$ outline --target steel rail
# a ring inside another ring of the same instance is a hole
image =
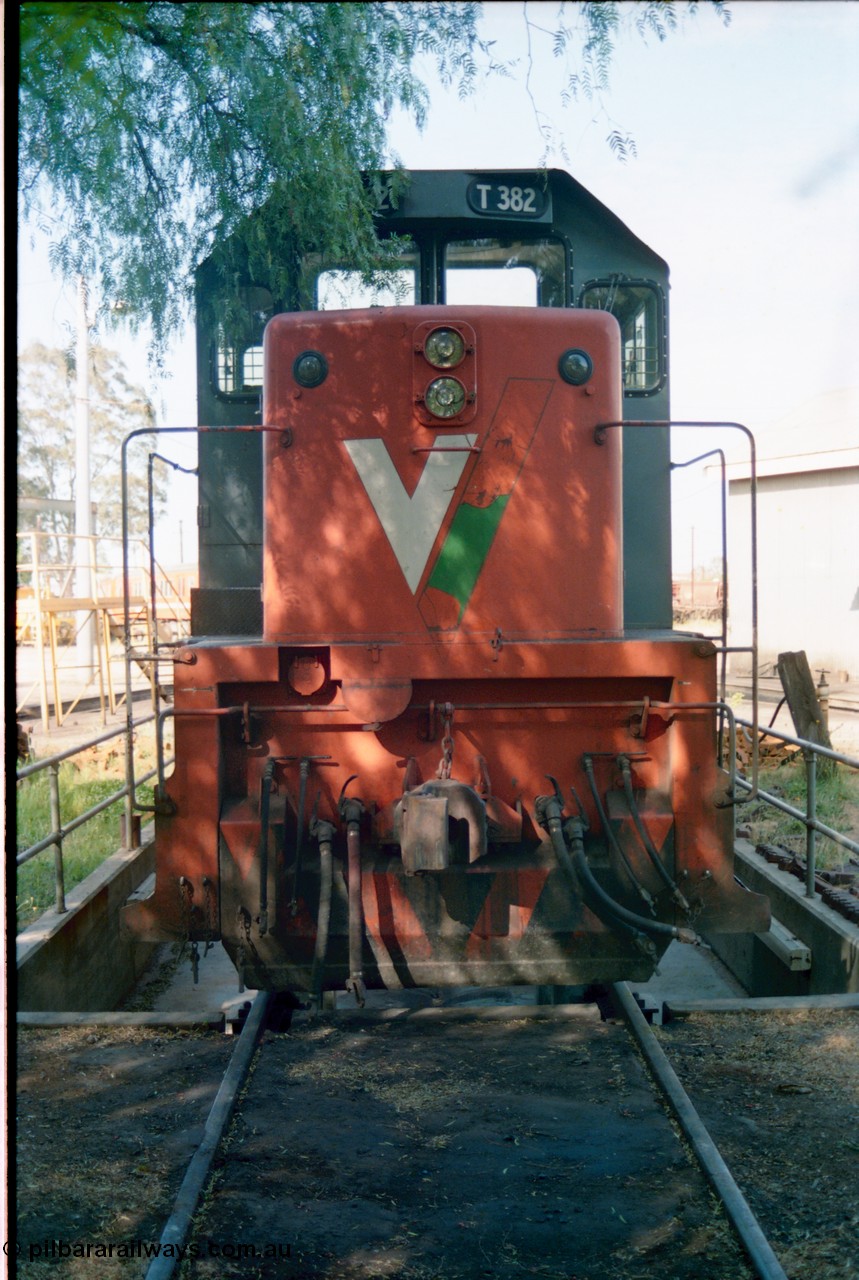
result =
[[[626,1020],[659,1087],[672,1109],[702,1169],[719,1197],[740,1240],[761,1280],[789,1280],[736,1182],[658,1042],[626,983],[616,983],[612,988]]]
[[[759,1224],[625,982],[611,988],[658,1087],[667,1100],[693,1150],[698,1163],[717,1194],[759,1280],[789,1280]],[[197,1209],[209,1175],[211,1163],[232,1114],[239,1093],[247,1077],[264,1025],[270,994],[262,992],[256,998],[211,1109],[200,1145],[191,1160],[159,1242],[163,1249],[170,1245],[169,1257],[162,1253],[151,1261],[144,1280],[169,1280],[181,1265]],[[360,1016],[371,1020],[470,1021],[522,1019],[551,1020],[583,1017],[585,1006],[539,1006],[515,1005],[478,1008],[433,1008],[360,1011]],[[337,1015],[347,1021],[359,1012],[343,1010]]]
[[[162,1232],[159,1242],[163,1249],[170,1245],[170,1255],[161,1252],[151,1263],[147,1270],[145,1280],[169,1280],[180,1263],[198,1204],[208,1177],[213,1157],[231,1116],[239,1093],[246,1079],[263,1030],[270,996],[268,992],[260,992],[255,999],[227,1068],[206,1122],[203,1137],[189,1164],[175,1200],[173,1211]]]

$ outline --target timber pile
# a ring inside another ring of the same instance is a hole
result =
[[[827,905],[850,921],[859,924],[859,874],[852,870],[853,862],[838,871],[822,870],[815,874],[815,891]],[[806,861],[790,850],[778,845],[758,843],[755,850],[769,862],[804,882],[806,877]]]
[[[794,760],[801,752],[801,748],[791,743],[784,742],[779,738],[765,732],[759,736],[759,762],[762,767],[776,767]],[[744,734],[737,737],[737,760],[744,771],[751,767],[752,755],[752,740]]]

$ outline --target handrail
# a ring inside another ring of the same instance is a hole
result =
[[[69,748],[52,756],[43,758],[16,771],[16,781],[21,781],[43,770],[51,765],[60,763],[85,750],[89,749],[113,738],[127,733],[127,726],[124,724],[88,740],[83,744]],[[135,728],[139,728],[155,719],[153,712],[135,722]]]
[[[608,429],[661,429],[723,429],[740,431],[746,438],[749,449],[750,483],[751,597],[752,631],[752,643],[750,649],[730,649],[723,643],[724,654],[731,652],[750,652],[752,676],[752,715],[757,723],[759,710],[758,665],[758,614],[757,497],[756,450],[753,433],[743,424],[731,421],[681,420],[634,420],[630,419],[599,423],[594,430],[594,442],[598,445],[604,445]],[[753,799],[757,794],[759,766],[758,741],[754,738],[752,750],[752,772],[751,793],[746,799]],[[727,611],[727,599],[723,604],[723,609]],[[725,566],[725,580],[727,584],[727,570]],[[723,465],[723,489],[724,485],[724,469]]]
[[[33,844],[16,854],[16,867],[20,867],[49,848],[54,849],[55,910],[58,915],[66,913],[63,855],[63,843],[66,837],[100,814],[121,801],[126,800],[125,822],[119,848],[126,851],[135,847],[129,789],[126,782],[113,793],[66,823],[62,823],[59,781],[60,765],[73,757],[114,738],[121,736],[126,738],[126,755],[133,750],[133,742],[129,739],[127,723],[119,727],[98,735],[74,746],[29,764],[16,771],[16,784],[27,780],[45,771],[49,774],[49,797],[52,830]],[[155,715],[150,713],[132,722],[132,729],[136,730],[155,720]],[[154,768],[137,779],[138,786],[158,775],[158,768]]]
[[[157,587],[154,527],[155,516],[154,463],[159,461],[187,475],[198,475],[197,469],[186,467],[154,451],[149,454],[148,461],[148,536],[150,603],[152,626],[153,652],[157,656],[159,651],[158,616],[157,608],[159,591]]]
[[[131,689],[131,667],[135,656],[131,640],[130,611],[130,567],[128,550],[130,539],[129,516],[128,455],[131,442],[142,436],[152,437],[191,434],[197,435],[233,433],[262,435],[268,433],[285,435],[285,428],[271,424],[211,425],[200,424],[191,426],[137,428],[124,436],[121,447],[121,484],[123,611],[126,687]],[[131,810],[144,811],[144,807],[137,804],[135,797],[136,789],[133,754],[126,751],[126,782]],[[153,702],[156,713],[160,712],[160,691],[157,679],[153,683]],[[160,761],[162,756],[162,745],[159,737],[161,724],[160,715],[156,721],[156,754]],[[129,738],[130,737],[132,713],[130,697],[126,699]],[[151,509],[149,539],[151,545],[153,539]]]
[[[719,696],[722,701],[726,700],[728,643],[728,600],[729,596],[728,581],[727,522],[727,467],[725,451],[721,448],[714,448],[683,462],[670,461],[670,467],[672,471],[692,466],[711,457],[718,456],[720,462],[721,566],[720,648],[720,661]],[[694,580],[694,561],[691,567]]]
[[[754,796],[799,822],[806,827],[806,897],[815,898],[816,852],[816,836],[820,834],[852,853],[859,855],[859,843],[853,840],[818,820],[816,810],[816,777],[817,757],[820,756],[859,771],[859,759],[770,727],[764,728],[748,720],[737,718],[736,724],[754,734],[753,741],[758,742],[758,734],[764,733],[801,748],[806,768],[806,809],[804,813],[780,798],[758,788]],[[737,771],[735,780],[741,788],[751,791],[751,784]]]

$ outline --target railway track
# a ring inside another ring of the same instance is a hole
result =
[[[855,686],[837,685],[831,687],[828,697],[829,712],[836,712],[852,716],[859,716],[859,698],[855,691]],[[784,691],[779,677],[760,675],[758,679],[759,696],[763,705],[768,707],[781,703],[784,697]],[[739,693],[747,697],[751,696],[752,684],[751,677],[734,674],[729,678],[729,692]],[[762,713],[761,720],[762,726],[766,721],[766,716]]]
[[[612,998],[627,1027],[600,1022],[593,1006],[389,1009],[300,1022],[289,1036],[258,1045],[266,1014],[266,998],[258,995],[161,1238],[163,1253],[151,1263],[145,1280],[170,1280],[184,1255],[187,1277],[236,1275],[316,1277],[510,1277],[530,1275],[576,1280],[654,1275],[739,1277],[786,1280],[786,1274],[626,985],[613,987]],[[696,1156],[697,1169],[653,1096],[629,1037],[634,1041]],[[255,1068],[202,1210],[198,1210],[219,1142],[253,1063]],[[735,1238],[708,1199],[705,1177],[715,1191]]]
[[[318,1015],[299,1014],[285,1036],[264,1031],[264,1003],[255,1005],[238,1040],[186,1027],[79,1026],[19,1029],[19,1275],[29,1280],[78,1280],[81,1257],[101,1257],[99,1280],[194,1280],[284,1277],[288,1280],[513,1280],[528,1275],[557,1280],[749,1280],[756,1275],[835,1280],[856,1276],[854,1176],[858,1034],[856,1008],[791,1011],[695,1013],[687,1020],[650,1030],[622,987],[616,1005],[642,1038],[640,1047],[619,1018],[602,1021],[596,1006],[487,1005],[499,992],[456,994],[438,1006],[426,992],[412,993],[408,1004]],[[660,1040],[696,1106],[679,1092],[681,1121],[672,1121],[644,1062],[660,1059]],[[758,1228],[700,1125],[698,1108],[764,1228]],[[697,1141],[713,1165],[702,1174],[688,1144]],[[731,1221],[747,1234],[741,1245]]]

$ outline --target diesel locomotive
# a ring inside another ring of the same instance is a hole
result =
[[[291,311],[257,278],[238,282],[249,322],[234,334],[203,308],[199,338],[201,583],[193,598],[192,639],[174,653],[175,764],[157,792],[155,892],[124,908],[125,927],[139,939],[223,943],[246,986],[297,994],[377,988],[515,984],[574,985],[647,978],[672,937],[695,943],[703,933],[766,930],[769,904],[733,879],[734,796],[716,749],[725,710],[718,697],[717,645],[704,636],[672,631],[667,265],[569,175],[552,173],[415,172],[394,205],[379,210],[380,235],[397,236],[400,261],[386,284],[371,286],[345,263],[313,259],[316,310]],[[201,289],[218,287],[203,265]]]

